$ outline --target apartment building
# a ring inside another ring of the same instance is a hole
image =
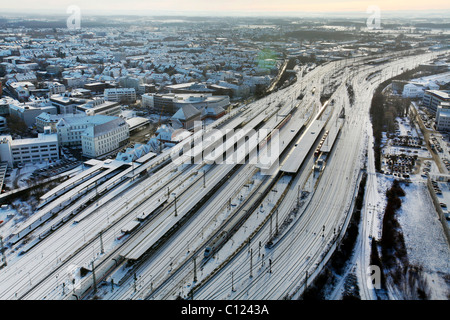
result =
[[[19,82],[12,82],[8,83],[8,85],[11,90],[11,91],[15,97],[16,98],[20,100],[27,100],[30,95],[30,91],[34,90],[37,88],[30,82],[26,81],[23,81]]]
[[[47,86],[49,90],[50,94],[60,94],[65,92],[66,90],[66,89],[65,85],[58,82],[49,82],[48,81]]]

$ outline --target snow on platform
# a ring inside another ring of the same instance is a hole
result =
[[[150,152],[148,153],[136,160],[136,162],[140,163],[144,163],[153,158],[158,154]]]
[[[282,154],[284,150],[294,138],[303,127],[306,120],[302,118],[294,118],[289,121],[285,127],[280,130],[279,134],[274,136],[272,139],[278,139],[278,151],[279,155],[278,156]],[[259,161],[256,167],[262,169],[270,169],[272,162],[263,161]],[[270,155],[270,153],[267,149],[267,143],[261,151],[260,149],[260,153],[264,156]],[[275,141],[272,141],[273,144]]]
[[[303,162],[303,161],[311,149],[313,145],[319,136],[323,129],[325,122],[321,120],[315,120],[307,129],[294,149],[290,154],[288,158],[280,170],[287,173],[296,173]]]
[[[329,130],[329,132],[327,136],[324,141],[320,150],[322,152],[330,152],[334,144],[336,138],[341,128],[342,120],[339,120],[337,124],[332,126]]]

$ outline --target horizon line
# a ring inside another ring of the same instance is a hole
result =
[[[338,15],[349,14],[359,14],[367,16],[367,12],[358,9],[350,10],[310,10],[294,11],[290,10],[268,11],[228,10],[221,11],[215,10],[205,10],[201,11],[197,10],[180,11],[172,10],[159,10],[146,12],[141,10],[119,10],[115,9],[109,10],[102,10],[82,9],[82,14],[86,16],[99,16],[103,15],[126,16],[132,15],[145,17],[146,16],[186,16],[207,15],[213,17],[217,16],[238,15],[242,17],[256,17],[254,15],[268,17],[276,17],[280,15],[296,17],[299,15],[324,14],[334,14]],[[54,16],[59,15],[66,16],[67,14],[65,10],[55,9],[44,9],[37,11],[35,10],[19,11],[13,8],[3,8],[0,16],[15,15],[25,15]],[[446,9],[430,9],[426,10],[409,8],[407,9],[400,9],[382,10],[382,12],[390,14],[410,12],[423,14],[428,13],[442,13],[450,11],[450,8]],[[400,17],[405,19],[412,18],[410,17]],[[447,18],[447,16],[443,16],[442,18]]]

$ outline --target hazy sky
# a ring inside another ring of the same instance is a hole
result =
[[[295,12],[325,12],[354,11],[365,12],[370,5],[377,5],[382,11],[401,10],[437,10],[450,9],[450,0],[364,0],[360,1],[354,0],[239,0],[77,0],[22,0],[18,1],[0,0],[0,11],[25,12],[35,11],[41,13],[66,13],[67,8],[71,5],[77,5],[82,12],[97,13],[129,13],[133,12],[147,14],[154,12],[166,11],[179,13],[200,11],[205,12],[234,12],[249,13],[262,12],[266,13]]]

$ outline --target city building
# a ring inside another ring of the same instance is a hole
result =
[[[202,114],[201,118],[202,120],[209,119],[215,120],[221,117],[226,114],[226,112],[224,108],[220,106],[207,106],[209,107],[204,107],[202,110]]]
[[[59,159],[59,148],[57,134],[51,134],[49,129],[44,133],[40,133],[37,138],[13,139],[10,135],[0,136],[0,153],[1,161],[6,161],[9,165],[14,166],[20,164],[40,162],[50,162]]]
[[[57,114],[57,108],[51,105],[45,101],[37,101],[33,102],[29,102],[21,104],[19,103],[14,103],[9,105],[9,111],[11,116],[15,116],[22,120],[29,128],[34,125],[36,121],[36,117],[40,115],[43,111],[50,114]]]
[[[145,108],[153,109],[154,107],[154,94],[143,94],[141,97],[141,101],[142,107],[147,107]]]
[[[109,89],[105,89],[104,92],[104,97],[106,101],[109,101],[125,103],[132,103],[136,102],[136,90],[133,88],[111,88]]]
[[[151,84],[144,83],[144,77],[134,77],[126,76],[124,77],[120,77],[119,80],[119,85],[123,88],[134,88],[136,93],[139,94],[152,93],[156,92],[155,85]]]
[[[423,97],[424,92],[425,88],[423,86],[411,83],[409,83],[405,85],[402,92],[402,97],[407,98],[416,98]]]
[[[77,109],[77,106],[84,104],[87,100],[83,98],[74,97],[71,93],[67,92],[67,93],[63,92],[65,93],[51,95],[49,99],[52,105],[56,107],[58,112],[58,114],[63,114],[63,115],[76,113]]]
[[[102,98],[98,98],[76,107],[77,112],[86,114],[90,116],[95,115],[100,115],[119,116],[121,112],[121,107],[119,103],[120,102],[106,101]]]
[[[29,99],[27,98],[30,97],[30,91],[36,89],[34,85],[31,82],[25,81],[21,82],[9,82],[8,85],[11,90],[16,99],[23,100]]]
[[[442,102],[446,102],[450,101],[450,91],[436,90],[425,90],[422,102],[423,102],[423,105],[427,107],[436,113],[438,105]]]
[[[81,139],[83,156],[91,158],[95,158],[100,157],[121,148],[127,144],[129,140],[129,126],[125,120],[121,118],[115,118],[113,120],[96,125],[87,127],[81,134]]]
[[[182,93],[180,94],[187,93],[209,93],[214,94],[215,90],[208,88],[206,84],[191,82],[187,82],[189,83],[183,83],[165,86],[165,89],[169,91],[169,93]]]
[[[170,144],[176,144],[183,140],[192,135],[193,134],[189,131],[182,128],[175,129],[174,127],[170,125],[162,124],[156,131],[156,139],[160,141],[161,143]]]
[[[20,103],[18,101],[6,96],[0,99],[0,116],[6,116],[10,115],[9,107],[10,105],[16,103],[16,104]]]
[[[195,94],[191,93],[187,94],[178,94],[171,93],[167,94],[163,94],[143,95],[142,97],[143,105],[148,107],[159,113],[174,114],[182,107],[186,105],[190,105],[201,111],[204,108],[212,108],[219,107],[226,109],[230,104],[230,100],[229,96],[213,96],[211,93],[207,94]]]
[[[171,119],[175,119],[179,121],[182,125],[182,128],[188,130],[193,130],[195,121],[201,121],[201,111],[189,104],[184,104],[186,105],[181,106],[177,112],[173,115]]]
[[[66,89],[65,85],[58,82],[49,82],[48,81],[47,86],[49,90],[50,94],[60,94],[65,92],[66,90]]]
[[[88,83],[84,84],[84,89],[87,89],[94,93],[97,93],[104,92],[104,89],[112,87],[108,84],[103,82],[96,82],[92,83]]]
[[[436,118],[435,122],[436,130],[441,131],[450,131],[450,102],[442,102],[437,106]]]
[[[100,115],[96,115],[92,116],[80,115],[82,116],[66,116],[60,119],[55,125],[59,140],[60,145],[65,146],[73,146],[82,144],[82,135],[87,128],[96,126],[111,122],[118,118],[113,116]]]
[[[7,127],[7,121],[5,117],[1,116],[0,117],[0,132],[3,132]]]
[[[42,112],[41,114],[36,117],[36,128],[38,132],[44,132],[44,128],[49,127],[51,131],[51,132],[56,133],[57,131],[56,125],[62,118],[81,117],[86,117],[86,115],[82,114],[50,114],[46,112]]]

